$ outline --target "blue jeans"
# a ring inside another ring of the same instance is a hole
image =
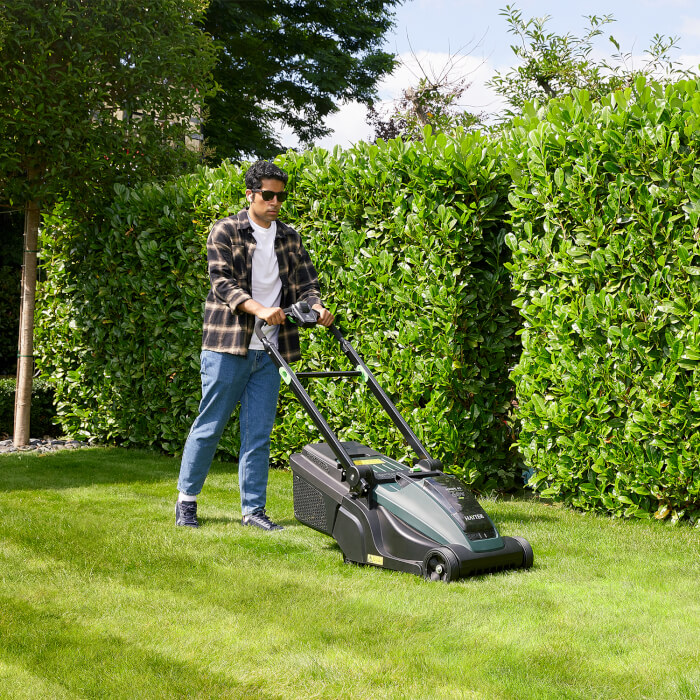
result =
[[[242,513],[246,515],[265,507],[269,465],[270,436],[274,423],[280,384],[279,371],[264,350],[250,350],[246,357],[203,350],[201,356],[202,397],[199,408],[199,414],[192,426],[183,451],[178,486],[179,492],[192,496],[198,495],[201,491],[222,434],[230,417],[240,400],[240,424],[239,479]]]

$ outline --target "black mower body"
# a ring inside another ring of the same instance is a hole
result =
[[[334,325],[328,328],[355,369],[351,371],[294,372],[262,332],[262,321],[257,321],[255,330],[285,383],[291,388],[326,441],[305,446],[301,453],[291,455],[295,517],[302,523],[334,538],[347,561],[416,574],[435,581],[448,581],[467,576],[513,568],[529,568],[533,562],[532,548],[524,538],[502,537],[471,491],[457,477],[443,473],[441,462],[432,458],[386,394],[360,356]],[[299,379],[312,378],[357,377],[367,385],[416,454],[413,466],[407,466],[359,442],[341,442],[320,413]],[[304,328],[315,325],[315,312],[300,303],[284,310],[290,321]]]
[[[525,540],[501,536],[470,490],[456,477],[437,471],[411,469],[360,443],[344,442],[343,447],[358,466],[370,467],[372,474],[363,493],[352,490],[340,465],[326,443],[307,445],[300,454],[291,455],[295,517],[302,523],[335,538],[347,562],[373,565],[423,576],[429,579],[447,581],[472,575],[532,565],[532,551]]]

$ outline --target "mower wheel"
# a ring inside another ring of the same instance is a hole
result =
[[[435,581],[441,581],[447,583],[458,578],[460,569],[459,561],[453,551],[446,547],[440,547],[429,551],[423,561],[423,576],[426,580]]]
[[[523,559],[522,568],[531,568],[533,564],[534,556],[533,551],[528,541],[524,538],[515,536],[514,538],[520,545],[524,552]]]

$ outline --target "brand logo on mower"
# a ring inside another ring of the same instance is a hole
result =
[[[472,515],[464,515],[464,519],[468,521],[483,519],[486,517],[482,514],[474,514]]]

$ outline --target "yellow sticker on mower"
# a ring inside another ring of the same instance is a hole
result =
[[[367,556],[367,562],[370,564],[381,566],[383,565],[383,557],[381,556],[369,554]]]
[[[374,465],[383,464],[383,460],[376,458],[369,458],[365,459],[353,460],[354,465]]]

